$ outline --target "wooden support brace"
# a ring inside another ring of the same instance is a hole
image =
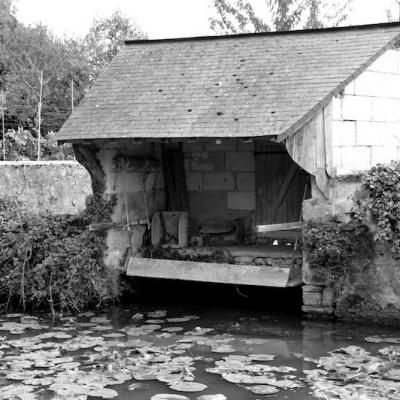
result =
[[[293,163],[281,187],[278,195],[273,205],[271,214],[272,218],[273,223],[283,202],[285,198],[289,188],[292,183],[295,176],[298,170],[297,164]]]
[[[110,229],[121,229],[125,228],[126,224],[122,223],[115,223],[111,222],[109,223],[103,222],[105,223],[100,223],[90,224],[89,226],[89,230],[92,231],[102,231]],[[147,219],[138,219],[140,220],[136,220],[130,221],[130,226],[134,226],[147,225]]]
[[[260,225],[256,226],[256,229],[258,233],[263,233],[280,231],[291,230],[301,230],[303,226],[303,222],[293,222],[291,223],[272,224],[268,225]]]

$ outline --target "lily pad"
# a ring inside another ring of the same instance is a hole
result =
[[[199,392],[204,390],[208,387],[207,386],[201,383],[193,382],[187,382],[182,381],[178,382],[175,382],[171,384],[169,384],[169,387],[173,390],[184,392]]]
[[[188,397],[180,395],[172,394],[158,394],[151,397],[151,400],[190,400]]]
[[[157,310],[155,311],[146,313],[149,318],[162,318],[166,317],[167,313],[167,311],[165,310]]]
[[[255,386],[249,386],[245,387],[245,388],[253,393],[262,395],[266,395],[275,394],[279,392],[281,390],[273,386],[267,385],[257,385]]]
[[[163,328],[162,331],[165,332],[174,333],[179,332],[184,330],[184,328],[182,327],[166,327],[168,328]]]
[[[189,322],[187,321],[195,320],[200,318],[199,316],[187,315],[189,316],[177,317],[171,318],[167,318],[167,322],[174,323]]]

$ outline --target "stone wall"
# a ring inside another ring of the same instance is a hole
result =
[[[354,204],[354,198],[361,185],[361,173],[380,163],[388,163],[393,160],[400,160],[400,51],[388,50],[354,81],[349,84],[341,94],[334,98],[332,105],[332,175],[329,180],[329,198],[325,197],[318,189],[313,179],[313,198],[303,203],[303,214],[305,221],[316,219],[323,220],[335,216],[343,221],[348,221]],[[400,320],[400,265],[396,256],[387,249],[377,249],[374,256],[366,263],[362,260],[355,260],[348,266],[349,278],[342,292],[336,296],[316,269],[311,268],[305,253],[303,263],[303,311],[310,314],[335,316],[344,319]]]
[[[400,158],[400,52],[395,50],[388,50],[356,79],[347,86],[342,94],[334,98],[332,105],[332,129],[333,163],[337,175],[347,175],[370,169],[374,165],[381,163],[386,163]]]
[[[56,161],[30,162],[23,161],[21,162],[0,162],[0,196],[8,195],[14,198],[21,202],[32,211],[36,213],[46,211],[56,214],[75,214],[85,209],[85,198],[92,193],[90,177],[85,168],[78,163],[73,161]]]
[[[210,140],[200,140],[184,145],[185,167],[192,216],[200,221],[208,218],[217,219],[228,219],[245,218],[250,225],[255,209],[255,169],[254,142],[245,143],[241,140],[227,139],[222,141]]]

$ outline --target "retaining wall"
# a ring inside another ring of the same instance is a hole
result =
[[[45,161],[41,162],[27,161],[20,162],[0,162],[0,197],[7,195],[16,199],[35,213],[47,211],[56,214],[75,214],[81,211],[85,208],[85,198],[92,193],[90,177],[85,168],[75,161]]]

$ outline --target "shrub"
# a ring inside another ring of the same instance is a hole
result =
[[[6,161],[16,161],[37,160],[37,154],[38,138],[30,131],[19,128],[17,131],[13,130],[8,130],[5,134],[5,149]],[[41,137],[41,160],[70,160],[75,159],[71,145],[67,144],[58,147],[54,132],[48,132],[46,135]],[[0,154],[3,155],[3,140],[0,140]]]
[[[0,224],[2,228],[0,232],[0,297],[6,310],[12,306],[21,306],[23,310],[29,309],[49,308],[52,312],[69,310],[77,312],[90,305],[99,305],[116,300],[120,297],[124,289],[118,272],[107,269],[102,262],[103,235],[89,231],[87,226],[96,215],[100,216],[107,208],[106,202],[101,203],[97,208],[92,204],[88,211],[78,216],[57,216],[48,214],[34,215],[11,199],[1,199],[0,204]]]
[[[311,221],[306,224],[303,229],[303,244],[310,267],[319,271],[325,279],[327,285],[333,287],[338,295],[343,288],[344,283],[348,277],[350,264],[355,260],[361,264],[367,264],[374,251],[371,234],[367,226],[357,222],[345,223],[333,218],[329,221]]]
[[[374,167],[362,177],[362,189],[356,200],[357,206],[354,214],[356,219],[374,223],[375,239],[379,243],[388,244],[394,252],[400,253],[400,162],[393,162],[387,165],[378,165]]]

